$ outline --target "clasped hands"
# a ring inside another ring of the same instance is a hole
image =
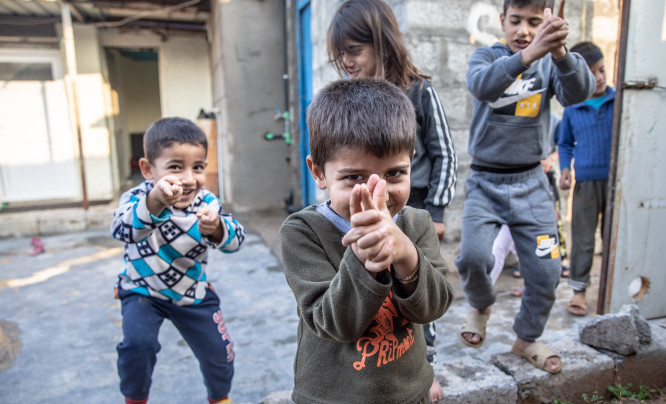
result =
[[[569,33],[569,26],[562,16],[553,16],[550,8],[544,9],[544,22],[539,29],[529,46],[521,52],[521,57],[524,64],[528,66],[550,52],[555,60],[559,60],[565,57],[567,52],[565,46],[567,42],[567,37]]]
[[[350,199],[350,221],[352,229],[342,237],[342,244],[346,246],[350,245],[354,253],[373,277],[378,273],[392,265],[393,269],[400,278],[405,278],[417,271],[418,257],[415,247],[411,241],[394,222],[387,205],[386,181],[373,174],[366,184],[358,184],[354,186]]]

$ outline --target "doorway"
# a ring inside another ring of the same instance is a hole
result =
[[[150,124],[162,116],[161,111],[159,82],[158,51],[154,49],[106,48],[106,54],[109,71],[109,81],[116,98],[116,114],[113,118],[114,123],[119,175],[121,182],[121,191],[134,186],[143,180],[138,167],[138,160],[143,157],[142,142],[143,134]]]

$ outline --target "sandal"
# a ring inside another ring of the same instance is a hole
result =
[[[553,374],[561,372],[562,366],[562,362],[560,356],[554,353],[542,342],[536,341],[528,346],[524,351],[520,351],[515,348],[515,343],[511,352],[518,356],[527,360],[533,365],[539,369],[546,371]],[[552,370],[546,369],[546,360],[554,357],[560,358],[560,366],[556,369]]]
[[[518,269],[517,267],[512,270],[512,274],[514,278],[520,278],[523,276],[521,276],[519,268]]]
[[[460,332],[459,337],[465,345],[475,348],[481,347],[485,339],[486,329],[486,324],[491,313],[483,314],[475,310],[471,310],[467,316]],[[480,341],[476,344],[469,341],[462,335],[465,333],[473,333],[480,336]]]
[[[586,316],[587,312],[587,307],[585,295],[584,293],[574,293],[574,295],[570,301],[567,306],[567,311],[571,314],[575,316]]]

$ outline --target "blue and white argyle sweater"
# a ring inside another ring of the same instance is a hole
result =
[[[125,243],[125,270],[119,275],[118,288],[139,294],[169,300],[176,305],[183,306],[196,304],[202,301],[205,296],[208,285],[205,270],[207,263],[208,247],[215,248],[227,253],[236,252],[245,239],[245,230],[230,214],[223,212],[219,200],[210,192],[202,188],[190,206],[183,210],[169,206],[157,217],[150,213],[146,204],[146,196],[153,187],[153,181],[145,181],[136,187],[124,193],[119,199],[119,208],[115,211],[111,227],[111,233],[114,238]],[[221,243],[215,243],[199,231],[196,212],[207,205],[209,209],[218,210],[224,234]]]

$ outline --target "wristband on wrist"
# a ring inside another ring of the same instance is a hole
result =
[[[394,276],[401,284],[406,285],[414,282],[418,280],[419,275],[419,271],[418,266],[416,270],[416,271],[407,277],[405,278],[400,278],[394,271]]]

